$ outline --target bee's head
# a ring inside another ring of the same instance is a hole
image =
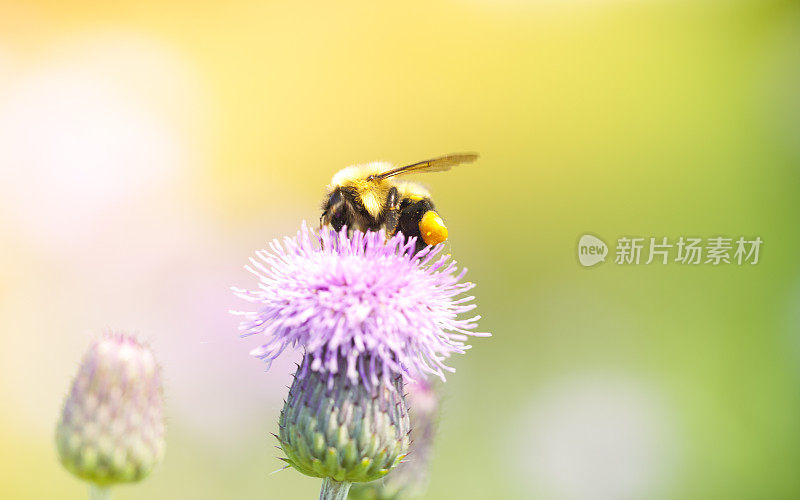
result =
[[[343,226],[347,225],[348,219],[348,215],[350,211],[349,202],[339,186],[333,189],[333,190],[323,203],[322,212],[320,219],[320,227],[328,225],[332,227],[337,232],[341,230]]]

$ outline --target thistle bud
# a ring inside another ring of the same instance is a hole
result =
[[[56,443],[61,463],[76,476],[100,486],[142,480],[164,456],[164,434],[163,401],[160,369],[151,350],[132,337],[121,334],[107,334],[92,345],[84,356],[65,403],[56,431]]]
[[[427,487],[428,472],[438,413],[438,398],[432,387],[427,383],[422,382],[406,384],[407,400],[410,415],[411,439],[408,457],[390,474],[380,480],[355,485],[350,489],[348,499],[353,500],[387,500],[419,498]]]
[[[280,444],[287,456],[284,460],[300,472],[310,476],[332,479],[341,482],[356,482],[371,481],[382,477],[401,461],[407,452],[409,443],[409,418],[402,392],[402,380],[399,375],[390,383],[369,384],[352,382],[343,372],[332,374],[311,369],[311,356],[306,355],[296,375],[280,417]]]

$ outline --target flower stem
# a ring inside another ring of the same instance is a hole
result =
[[[111,495],[110,488],[107,486],[99,486],[91,483],[89,494],[89,500],[111,500]]]
[[[319,500],[346,500],[348,495],[349,490],[352,483],[348,482],[339,482],[329,478],[324,478],[320,494]]]

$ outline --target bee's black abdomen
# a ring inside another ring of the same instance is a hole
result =
[[[432,202],[428,199],[423,199],[416,201],[405,199],[401,202],[398,229],[405,237],[416,237],[416,252],[418,252],[427,246],[420,232],[419,224],[424,214],[429,211],[434,209]]]

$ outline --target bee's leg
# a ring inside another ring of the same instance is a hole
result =
[[[407,237],[416,237],[416,252],[420,251],[428,245],[435,245],[446,240],[448,235],[447,229],[441,218],[434,209],[432,202],[429,199],[425,198],[411,203],[401,209],[398,225],[398,229]]]
[[[391,187],[387,196],[385,213],[384,215],[383,226],[386,232],[387,239],[394,236],[398,227],[400,198],[399,193],[396,187]]]

